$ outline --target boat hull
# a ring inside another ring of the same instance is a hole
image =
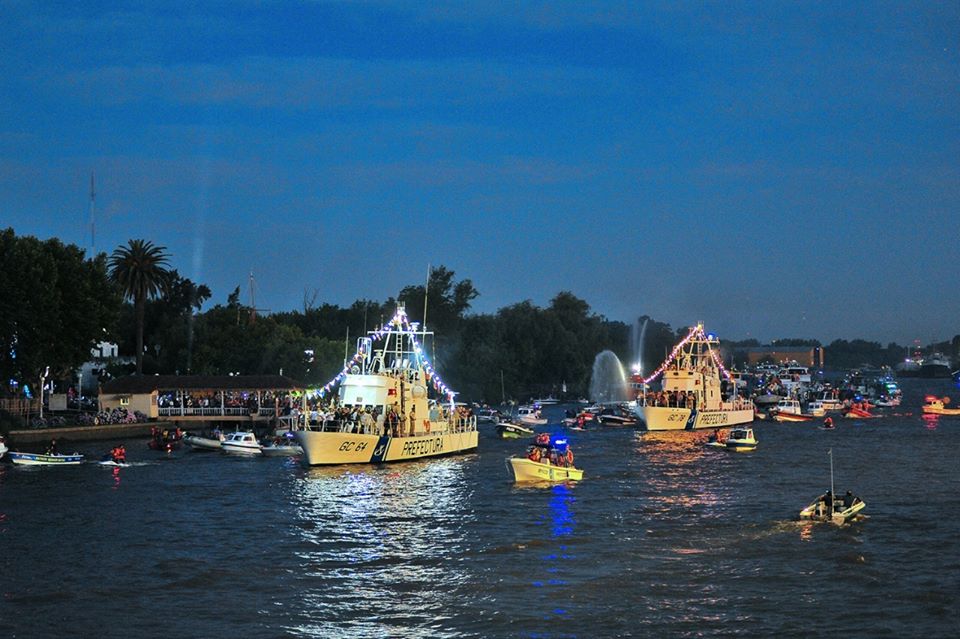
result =
[[[252,446],[236,445],[225,442],[221,444],[221,449],[224,453],[236,455],[254,456],[262,454],[262,448],[259,446]]]
[[[264,446],[261,450],[263,456],[268,457],[294,456],[303,455],[303,449],[299,446]]]
[[[707,410],[701,411],[692,409],[654,406],[642,406],[641,415],[646,430],[653,431],[711,429],[749,423],[754,420],[754,412],[752,408],[737,410]]]
[[[509,461],[515,481],[520,482],[528,481],[543,482],[553,482],[576,481],[582,480],[583,471],[574,467],[567,467],[535,462],[527,458],[511,457]]]
[[[774,421],[781,422],[811,422],[816,417],[812,414],[775,413],[772,418]]]
[[[84,456],[79,454],[73,455],[54,455],[38,454],[15,452],[9,452],[8,454],[12,462],[19,465],[78,465],[84,462]]]
[[[182,440],[184,444],[195,450],[221,450],[221,440],[217,439],[195,436],[185,436]]]
[[[411,437],[398,437],[318,431],[296,431],[295,436],[304,452],[302,458],[304,463],[311,466],[319,465],[361,464],[399,462],[468,452],[478,448],[478,433],[475,429],[462,432],[447,432]]]
[[[851,520],[867,506],[864,501],[857,499],[854,504],[847,508],[843,509],[835,509],[831,516],[820,511],[819,506],[819,500],[814,502],[805,508],[800,513],[800,520],[808,520],[833,523],[839,525],[847,523]]]
[[[960,416],[960,409],[935,408],[924,406],[922,410],[924,414],[934,415],[951,416]]]

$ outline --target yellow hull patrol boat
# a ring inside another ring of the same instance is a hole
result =
[[[336,406],[347,409],[352,418],[328,421],[293,433],[303,452],[302,461],[307,465],[363,464],[406,461],[474,451],[478,445],[476,418],[459,409],[454,402],[455,392],[448,388],[430,364],[421,343],[430,334],[409,321],[402,304],[388,324],[358,339],[356,353],[346,363],[340,374],[321,389],[318,394],[323,398],[337,388]]]
[[[735,380],[723,366],[719,354],[719,340],[715,335],[705,333],[702,324],[698,324],[678,343],[665,361],[649,377],[633,376],[634,386],[642,392],[636,403],[636,413],[643,421],[647,431],[711,429],[749,423],[754,420],[754,405],[750,400],[740,397]],[[650,392],[648,384],[661,376],[662,390]],[[720,379],[729,381],[729,397],[723,398]]]

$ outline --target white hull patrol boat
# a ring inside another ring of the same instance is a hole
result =
[[[714,335],[705,333],[702,324],[697,324],[674,348],[670,355],[650,377],[641,380],[644,390],[651,381],[662,375],[662,390],[658,392],[646,392],[637,400],[636,413],[643,421],[647,431],[710,429],[748,423],[754,420],[754,404],[738,395],[734,381],[729,384],[731,395],[725,401],[721,389],[721,376],[731,381],[730,375],[722,365],[719,354],[719,341]]]
[[[319,392],[323,396],[338,385],[338,404],[342,407],[356,408],[370,414],[381,413],[386,416],[380,433],[374,420],[361,418],[359,422],[329,422],[324,426],[316,426],[293,433],[304,452],[302,459],[306,465],[323,465],[406,461],[467,452],[478,447],[476,418],[458,410],[454,402],[455,393],[444,384],[428,360],[419,340],[429,334],[408,320],[404,308],[400,305],[396,314],[387,325],[358,340],[357,351],[340,373]]]

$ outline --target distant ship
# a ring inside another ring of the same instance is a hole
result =
[[[940,353],[936,353],[928,358],[924,358],[921,362],[917,376],[924,378],[947,378],[951,377],[951,369],[949,361]]]
[[[754,418],[754,406],[751,401],[740,397],[736,391],[736,383],[722,367],[719,354],[719,341],[715,336],[706,334],[699,323],[673,350],[671,354],[652,376],[638,382],[645,385],[660,375],[662,391],[645,392],[638,398],[635,410],[648,431],[687,430],[728,427],[752,422]],[[730,380],[731,396],[725,401],[722,395],[721,376]]]

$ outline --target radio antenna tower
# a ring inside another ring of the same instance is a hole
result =
[[[91,257],[95,250],[95,196],[94,173],[91,171],[90,188],[90,245]]]

